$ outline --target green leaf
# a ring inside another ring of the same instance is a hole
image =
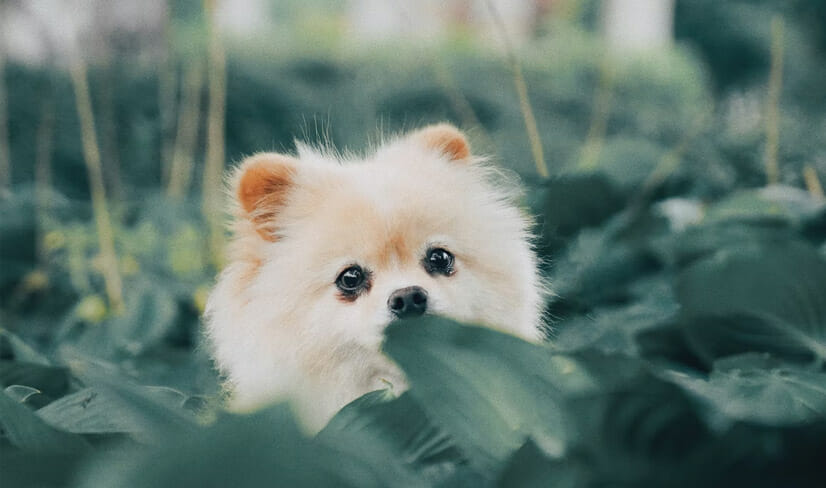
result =
[[[423,318],[391,324],[387,331],[386,351],[404,370],[412,387],[410,394],[422,406],[429,418],[454,439],[476,469],[484,473],[493,473],[504,460],[530,437],[548,454],[558,456],[564,452],[566,444],[564,415],[562,403],[564,393],[581,392],[594,387],[593,380],[571,359],[554,355],[546,348],[525,342],[515,337],[485,328],[460,325],[447,319],[427,316]]]
[[[374,455],[379,457],[390,456],[395,459],[401,460],[434,484],[446,479],[455,474],[460,465],[466,462],[465,456],[460,452],[451,438],[440,429],[426,416],[425,412],[410,394],[406,393],[395,399],[386,391],[378,391],[367,394],[346,406],[334,417],[317,437],[319,441],[327,443],[355,442],[374,451]]]
[[[796,188],[784,186],[772,186],[755,190],[743,190],[736,192],[719,202],[711,206],[707,211],[704,223],[711,224],[736,220],[767,221],[779,221],[799,224],[817,214],[823,207],[823,203],[817,201],[805,191]]]
[[[28,408],[11,397],[5,392],[0,392],[0,425],[6,439],[13,445],[22,449],[36,451],[70,451],[88,448],[87,444],[82,437],[55,429],[47,424]]]
[[[197,425],[195,418],[187,411],[181,408],[186,396],[170,388],[149,387],[134,385],[122,378],[76,369],[78,377],[102,395],[95,395],[88,393],[81,395],[76,394],[64,400],[65,411],[59,411],[57,407],[48,406],[44,417],[53,421],[58,425],[80,430],[87,428],[104,429],[108,426],[125,427],[139,439],[149,443],[160,443],[171,435],[191,432]],[[95,409],[85,416],[78,411],[90,406],[95,401]],[[107,402],[118,412],[103,413],[101,409],[111,406]]]
[[[569,460],[557,460],[547,457],[532,441],[528,441],[509,459],[504,469],[499,475],[496,485],[503,488],[520,487],[534,487],[538,488],[549,487],[559,488],[587,486],[586,482],[588,478],[587,471],[578,463],[574,463]]]
[[[675,372],[668,373],[667,377],[701,400],[711,408],[710,419],[713,425],[738,420],[756,422],[772,426],[801,424],[822,418],[826,412],[826,373],[808,370],[781,363],[765,355],[745,354],[716,362],[709,379]]]
[[[637,353],[636,334],[656,326],[672,317],[676,311],[677,306],[673,299],[653,295],[621,307],[599,308],[585,316],[580,316],[554,324],[552,335],[551,347],[557,350],[568,352],[593,348],[608,353],[623,353],[631,355]]]
[[[264,486],[332,486],[350,487],[429,486],[402,465],[401,461],[388,455],[376,457],[362,454],[361,449],[366,447],[366,453],[373,454],[372,448],[350,442],[322,442],[309,439],[298,429],[287,406],[281,405],[247,416],[222,416],[213,426],[171,438],[162,448],[146,452],[136,451],[110,457],[101,457],[89,465],[77,486],[84,487],[115,486],[121,487],[150,486],[154,487],[207,486],[257,487]]]
[[[87,434],[92,433],[125,433],[140,434],[144,431],[145,425],[144,412],[138,412],[133,408],[123,408],[123,401],[110,393],[93,388],[86,388],[59,399],[37,411],[38,416],[54,427],[70,432]],[[184,396],[178,392],[168,394],[174,398],[167,399],[159,398],[159,394],[166,396],[166,393],[145,387],[137,388],[144,395],[162,404],[167,404],[168,408],[172,409],[174,405],[181,403]]]
[[[55,452],[51,451],[41,452],[19,450],[0,445],[0,479],[4,487],[27,488],[52,488],[72,486],[77,470],[91,450],[87,449]]]
[[[39,408],[45,406],[53,400],[45,395],[37,389],[21,385],[11,385],[4,390],[13,399],[32,408]]]
[[[714,357],[722,349],[740,350],[745,344],[754,351],[761,351],[808,354],[820,360],[826,359],[826,263],[816,251],[802,244],[790,242],[785,244],[765,245],[743,252],[725,250],[688,268],[681,276],[677,288],[677,296],[686,315],[726,317],[722,320],[691,320],[684,332],[691,338],[689,342],[703,357]],[[742,320],[742,316],[755,319]]]

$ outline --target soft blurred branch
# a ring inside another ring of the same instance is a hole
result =
[[[501,36],[508,60],[513,73],[513,78],[519,101],[535,164],[538,174],[543,178],[547,178],[549,174],[544,157],[542,143],[539,134],[536,121],[528,95],[526,82],[514,47],[511,43],[501,16],[491,0],[486,0],[487,7]]]
[[[84,156],[88,175],[94,213],[102,261],[102,270],[106,291],[110,306],[115,313],[120,313],[123,309],[123,296],[122,283],[114,243],[114,236],[108,208],[99,149],[96,136],[92,106],[85,63],[78,58],[70,68],[72,81],[75,94],[76,106],[81,127],[81,134]]]
[[[806,165],[803,170],[804,181],[808,191],[813,198],[820,201],[826,200],[826,195],[824,195],[824,191],[815,169],[811,165]]]
[[[100,117],[99,130],[104,178],[109,195],[113,202],[117,202],[118,196],[122,195],[121,174],[116,112],[115,107],[116,93],[115,70],[119,68],[116,61],[112,60],[112,54],[109,49],[102,49],[103,53],[99,67],[99,80],[97,92],[99,101],[98,110]]]
[[[209,87],[209,101],[207,119],[207,135],[206,158],[203,176],[203,194],[202,211],[208,223],[210,235],[210,247],[213,263],[219,268],[222,261],[224,244],[224,232],[222,222],[222,176],[224,167],[225,149],[224,137],[226,100],[226,58],[216,20],[214,0],[204,0],[204,8],[208,24],[209,42],[209,69],[208,73]]]
[[[578,165],[581,169],[592,170],[597,166],[605,137],[605,133],[613,102],[615,79],[616,75],[614,67],[609,56],[604,53],[600,68],[600,77],[590,122],[589,130],[582,148]]]
[[[7,96],[5,81],[5,59],[3,53],[0,51],[0,195],[2,195],[3,190],[8,189],[11,183],[11,166],[8,131]]]
[[[181,105],[178,115],[177,129],[169,172],[166,192],[169,197],[180,199],[187,195],[190,186],[196,149],[201,110],[201,92],[203,84],[203,74],[204,68],[202,60],[196,57],[188,61],[185,72]]]
[[[175,134],[175,119],[177,100],[176,96],[178,80],[173,40],[173,25],[168,5],[164,17],[164,46],[158,70],[158,92],[159,114],[161,129],[161,188],[168,188],[172,169],[176,141]]]
[[[779,164],[778,160],[779,142],[779,108],[782,85],[782,81],[784,46],[783,42],[784,34],[784,22],[780,16],[776,16],[772,19],[771,28],[771,63],[768,93],[766,121],[766,139],[765,160],[767,180],[767,184],[776,184],[779,180]]]
[[[36,134],[35,186],[38,216],[38,225],[41,232],[48,217],[51,205],[50,197],[51,189],[51,168],[54,138],[55,105],[52,93],[41,101],[41,115]],[[45,260],[46,253],[43,248],[44,240],[42,234],[38,239],[38,258],[42,264]]]

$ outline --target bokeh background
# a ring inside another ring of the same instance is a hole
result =
[[[787,429],[824,424],[823,361],[826,357],[826,218],[823,185],[826,180],[826,4],[820,0],[396,0],[116,0],[0,0],[0,385],[6,389],[0,446],[17,467],[17,482],[69,483],[89,456],[48,457],[55,470],[36,471],[43,452],[29,444],[62,445],[68,432],[97,447],[126,432],[140,440],[179,413],[151,410],[157,399],[201,413],[219,397],[219,381],[201,347],[199,320],[209,288],[222,265],[226,240],[223,172],[251,153],[264,150],[293,152],[296,139],[362,153],[383,135],[450,120],[468,133],[474,148],[519,175],[526,189],[522,205],[537,217],[537,247],[556,294],[547,305],[555,354],[620,355],[601,370],[636,371],[627,361],[640,361],[659,375],[623,384],[630,391],[659,391],[651,410],[699,396],[704,400],[669,417],[678,430],[651,430],[651,437],[610,437],[618,432],[580,433],[581,439],[595,438],[586,470],[576,459],[552,472],[579,487],[619,470],[634,487],[653,481],[655,461],[686,476],[685,482],[707,483],[691,465],[671,465],[656,455],[686,458],[685,451],[661,449],[688,426],[707,425],[709,437],[688,437],[718,454],[687,456],[700,466],[736,445],[774,442],[775,449],[742,454],[756,484],[777,481],[794,450],[826,452],[817,440]],[[511,480],[507,467],[527,463],[540,473],[549,466],[534,448],[495,451],[499,464],[474,458],[475,451],[455,436],[474,471],[427,470],[429,480]],[[75,408],[96,384],[132,407],[97,406],[95,424]],[[645,445],[631,472],[612,465],[613,448]],[[766,389],[749,390],[728,375],[733,355]],[[799,486],[818,486],[814,466],[823,459],[804,456],[798,463]],[[706,385],[670,376],[662,361]],[[798,387],[775,383],[777,370],[794,378]],[[29,438],[12,428],[29,422],[38,434]],[[112,392],[130,381],[153,388]],[[749,424],[733,434],[724,421]],[[88,376],[90,370],[105,371],[108,379]],[[428,418],[439,417],[421,397]],[[765,326],[779,316],[785,326]],[[757,405],[776,405],[768,414]]]

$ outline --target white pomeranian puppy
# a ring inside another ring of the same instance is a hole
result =
[[[531,340],[540,340],[543,291],[529,237],[530,222],[513,202],[512,192],[493,182],[494,171],[471,153],[465,136],[452,125],[432,125],[386,143],[366,159],[349,160],[300,146],[297,157],[265,152],[245,159],[232,178],[236,210],[227,265],[211,294],[206,311],[207,334],[217,366],[226,377],[233,408],[248,410],[276,400],[291,399],[301,420],[312,431],[320,429],[343,405],[372,390],[389,388],[398,393],[407,388],[403,373],[381,352],[384,329],[395,319],[429,313],[500,330]]]

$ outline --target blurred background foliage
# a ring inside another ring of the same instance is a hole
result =
[[[495,23],[482,30],[452,19],[435,39],[396,37],[368,40],[355,36],[347,19],[348,1],[272,2],[271,19],[248,37],[217,34],[225,11],[210,2],[163,1],[161,21],[144,30],[99,29],[83,34],[72,51],[57,41],[35,62],[2,56],[0,160],[8,153],[0,199],[0,387],[0,460],[10,486],[103,486],[260,485],[270,481],[293,485],[596,486],[822,486],[826,440],[826,213],[821,182],[826,172],[826,8],[821,0],[673,1],[673,43],[642,51],[616,49],[603,35],[605,3],[594,0],[547,1],[526,31],[504,43]],[[200,344],[199,317],[221,261],[221,213],[208,203],[214,196],[208,160],[231,164],[258,150],[293,151],[295,139],[361,152],[381,135],[447,119],[468,131],[474,146],[520,176],[526,187],[523,204],[537,216],[537,246],[556,295],[548,304],[550,345],[543,347],[436,319],[391,328],[386,350],[406,371],[414,388],[397,400],[375,392],[348,407],[317,438],[307,439],[282,406],[244,417],[220,412],[220,385]],[[102,224],[80,114],[78,66],[85,71],[110,231]],[[538,138],[531,138],[517,86],[523,76]],[[9,20],[22,3],[0,2]],[[116,275],[122,299],[111,292]],[[551,177],[538,176],[543,163]]]

